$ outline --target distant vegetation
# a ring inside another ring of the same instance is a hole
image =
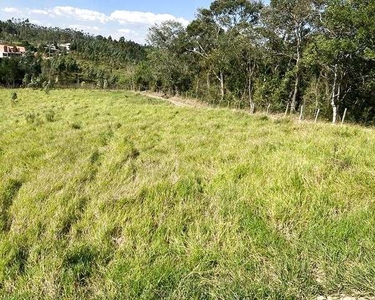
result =
[[[26,56],[21,58],[5,59],[0,60],[0,84],[8,86],[42,87],[44,82],[48,82],[55,87],[71,86],[81,86],[86,84],[90,87],[103,88],[115,87],[132,88],[131,72],[140,61],[146,58],[146,47],[124,39],[114,40],[100,36],[94,36],[70,29],[48,28],[32,24],[27,20],[12,19],[5,22],[0,22],[0,39],[11,45],[21,44],[27,48],[28,52]],[[60,48],[59,44],[69,43],[71,52]]]
[[[52,90],[49,95],[28,89],[17,90],[18,101],[15,105],[10,98],[13,91],[1,89],[0,94],[0,299],[315,299],[319,296],[375,296],[375,234],[375,187],[374,164],[375,131],[357,126],[336,126],[295,122],[288,118],[274,119],[221,109],[180,108],[128,92],[73,90]]]
[[[319,111],[324,118],[337,122],[342,118],[346,109],[348,119],[366,124],[375,124],[375,43],[373,37],[375,33],[375,5],[373,1],[301,0],[272,0],[268,6],[256,1],[238,0],[222,1],[216,0],[207,8],[199,9],[196,17],[186,28],[175,22],[166,22],[150,29],[147,46],[142,46],[122,38],[118,41],[100,36],[95,37],[69,29],[48,28],[37,26],[21,20],[11,20],[0,24],[0,38],[10,42],[19,43],[39,52],[37,56],[29,55],[20,61],[2,60],[0,67],[0,82],[5,85],[41,86],[46,80],[57,86],[72,85],[86,85],[98,88],[116,87],[129,89],[161,91],[166,94],[183,94],[198,98],[216,105],[248,109],[253,112],[268,109],[273,112],[286,112],[296,113],[303,108],[304,113],[312,117]],[[49,59],[42,59],[49,54],[45,49],[46,44],[57,44],[63,42],[72,42],[72,51]]]

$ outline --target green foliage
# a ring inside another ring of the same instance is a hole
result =
[[[318,105],[324,117],[330,118],[334,107],[341,116],[346,108],[350,111],[349,118],[355,121],[370,123],[375,121],[374,96],[375,88],[374,79],[374,61],[375,46],[372,35],[375,31],[375,24],[373,16],[374,3],[366,1],[273,1],[268,5],[263,5],[258,1],[213,1],[208,9],[200,9],[195,19],[185,28],[175,22],[167,22],[150,29],[149,41],[153,48],[147,56],[148,62],[141,64],[135,75],[135,80],[140,87],[160,90],[166,93],[177,94],[181,91],[191,91],[197,96],[212,103],[232,107],[248,108],[253,105],[264,110],[270,104],[276,112],[284,112],[287,106],[294,112],[303,105],[313,111]]]
[[[56,120],[56,116],[55,111],[51,109],[51,110],[46,111],[45,113],[45,117],[47,122],[55,122]]]
[[[79,85],[81,80],[93,86],[99,80],[108,82],[106,88],[120,87],[119,77],[123,76],[139,62],[146,57],[146,47],[120,37],[118,41],[111,39],[96,37],[70,29],[48,28],[35,25],[26,20],[13,19],[6,22],[0,21],[0,38],[11,45],[15,40],[24,46],[28,50],[24,58],[0,59],[0,85],[7,86],[19,86],[37,88],[43,88],[43,82],[55,81],[56,86],[66,86]],[[70,51],[62,50],[57,46],[62,43],[71,43]]]

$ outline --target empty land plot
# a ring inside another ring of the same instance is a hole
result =
[[[375,154],[375,131],[361,127],[298,123],[287,119],[274,120],[221,109],[210,110],[175,106],[165,102],[132,93],[76,90],[51,91],[48,95],[43,92],[28,90],[18,91],[18,103],[11,103],[11,90],[0,90],[0,297],[7,299],[154,299],[158,298],[177,299],[311,299],[326,295],[374,296],[375,292]]]

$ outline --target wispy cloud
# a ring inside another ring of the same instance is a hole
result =
[[[75,25],[69,25],[69,28],[76,30],[80,30],[92,32],[99,32],[100,30],[101,29],[97,26],[88,26],[77,24]]]
[[[123,33],[128,34],[132,33],[132,30],[125,28],[123,29],[118,29],[118,33],[121,33],[119,34]]]
[[[38,25],[42,25],[43,23],[42,22],[38,20],[33,19],[29,21],[32,23]]]
[[[102,23],[109,21],[109,18],[104,14],[96,11],[78,8],[73,7],[69,6],[58,6],[49,11],[56,16],[70,17],[71,18],[76,20],[89,21],[98,21]]]
[[[120,10],[115,10],[110,16],[111,20],[117,21],[121,24],[143,24],[150,25],[159,24],[165,21],[171,20],[180,22],[185,25],[187,25],[188,21],[182,18],[178,18],[172,15],[168,14],[156,14],[149,12],[132,11]]]
[[[18,8],[12,7],[6,7],[2,9],[3,12],[10,13],[17,13],[21,12]]]
[[[28,11],[32,14],[43,15],[49,15],[49,12],[45,10],[37,9],[33,9]]]

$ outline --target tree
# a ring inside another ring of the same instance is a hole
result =
[[[303,49],[306,45],[309,36],[314,32],[317,19],[322,8],[323,3],[319,1],[309,0],[272,0],[268,11],[266,20],[268,28],[281,37],[287,51],[279,54],[290,57],[294,62],[293,71],[295,78],[295,82],[290,101],[290,108],[291,112],[295,112],[300,102],[300,90],[302,70]]]
[[[201,66],[207,70],[207,89],[210,90],[210,75],[213,74],[219,82],[219,91],[221,102],[225,96],[225,76],[232,71],[231,64],[234,57],[232,55],[241,44],[242,37],[245,31],[249,31],[249,27],[253,26],[258,22],[262,6],[260,2],[256,2],[241,0],[234,0],[230,1],[215,1],[211,4],[210,9],[200,9],[197,18],[187,28],[188,35],[190,39],[190,52],[195,54],[201,63]]]
[[[186,35],[184,27],[180,23],[173,21],[167,21],[158,26],[151,27],[148,37],[149,44],[153,46],[154,50],[150,52],[148,57],[151,63],[153,73],[161,84],[164,91],[168,91],[176,94],[189,88],[190,80],[189,67],[184,57],[186,50]]]

